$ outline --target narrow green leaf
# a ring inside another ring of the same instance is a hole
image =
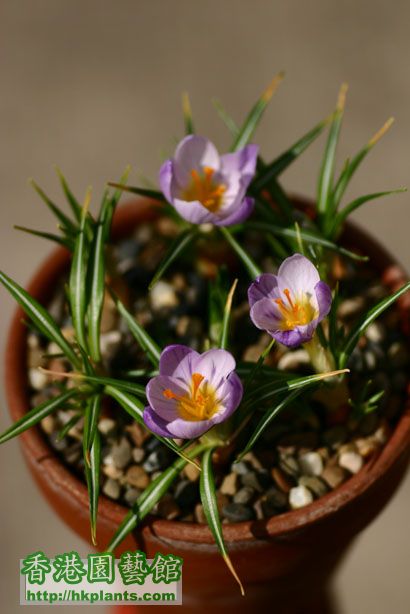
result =
[[[60,441],[64,439],[72,428],[77,424],[82,415],[81,412],[79,412],[70,418],[60,430],[58,433],[57,439]]]
[[[146,353],[154,367],[158,367],[161,351],[158,345],[138,323],[130,312],[125,307],[118,297],[114,295],[114,299],[116,303],[119,312],[126,322],[130,331],[141,347]]]
[[[81,363],[73,348],[64,337],[55,321],[41,304],[35,299],[28,294],[25,290],[3,273],[0,271],[0,281],[20,305],[25,312],[32,320],[35,325],[50,341],[54,341],[61,349],[66,356],[76,368],[80,368]]]
[[[319,177],[317,203],[319,218],[324,220],[331,208],[332,204],[331,199],[332,195],[336,150],[340,132],[345,104],[345,100],[347,89],[347,85],[343,84],[340,90],[336,109],[330,127],[328,139],[326,145],[321,169]]]
[[[222,105],[219,100],[213,98],[212,102],[220,117],[227,127],[232,136],[237,137],[239,132],[239,128],[233,118],[231,118]]]
[[[101,394],[95,394],[87,404],[87,406],[84,418],[84,450],[86,462],[90,463],[90,456],[91,448],[95,439],[101,408],[101,403],[102,399]]]
[[[194,134],[194,127],[193,123],[192,112],[189,96],[187,92],[184,92],[182,96],[182,103],[184,122],[185,130],[185,134],[188,135]]]
[[[237,151],[246,145],[250,140],[269,102],[283,78],[284,74],[280,73],[274,77],[274,78],[258,100],[249,113],[234,140],[231,151]]]
[[[341,369],[346,365],[347,361],[360,338],[370,324],[375,320],[401,296],[410,290],[410,282],[408,282],[391,295],[383,299],[364,315],[353,328],[345,341],[345,343],[339,357],[339,365]]]
[[[125,539],[128,534],[134,530],[151,511],[155,505],[170,488],[172,484],[188,462],[183,458],[177,458],[171,466],[164,471],[156,478],[151,483],[142,493],[134,505],[132,510],[127,514],[119,527],[110,543],[107,547],[106,551],[112,551]],[[206,445],[200,444],[187,452],[187,455],[191,460],[198,456],[206,449]]]
[[[206,518],[209,526],[219,550],[228,568],[240,587],[241,593],[244,597],[244,591],[243,586],[231,562],[224,540],[221,522],[219,516],[214,479],[212,467],[212,458],[213,448],[205,450],[202,459],[202,470],[200,476],[200,492],[201,500]]]
[[[74,196],[70,189],[66,180],[60,168],[56,166],[55,168],[59,178],[63,191],[77,221],[80,222],[81,220],[81,206]]]
[[[21,226],[15,225],[14,228],[21,231],[56,243],[63,246],[70,251],[74,250],[73,249],[74,243],[70,238],[56,235],[54,234],[40,231]]]
[[[229,281],[226,267],[220,267],[218,269],[216,277],[209,282],[208,320],[208,334],[212,346],[219,347],[221,337],[225,303],[228,290]]]
[[[128,186],[117,183],[109,182],[108,185],[119,189],[123,191],[129,192],[141,196],[160,202],[167,202],[162,192],[150,189]]]
[[[228,340],[229,328],[231,313],[232,304],[233,296],[239,279],[235,279],[229,292],[227,298],[225,305],[223,319],[222,324],[222,328],[219,347],[222,349],[226,349],[228,345]]]
[[[154,285],[158,282],[167,270],[173,263],[187,248],[198,236],[199,234],[198,230],[187,229],[175,238],[160,265],[149,285],[149,289],[152,289]]]
[[[282,172],[288,168],[290,164],[306,150],[316,139],[322,132],[325,127],[329,122],[329,117],[320,122],[311,130],[300,139],[294,143],[291,147],[270,163],[265,166],[265,167],[253,182],[252,187],[255,191],[259,192],[270,184],[271,180],[279,176]]]
[[[71,234],[76,234],[78,230],[73,222],[55,205],[38,185],[34,180],[30,180],[30,183],[35,190],[45,203],[51,211],[56,217],[67,232]]]
[[[220,227],[220,231],[233,249],[236,253],[246,268],[252,280],[259,276],[262,272],[260,269],[252,259],[245,251],[233,236],[229,229],[225,227]]]
[[[98,505],[100,486],[101,445],[99,432],[96,429],[91,443],[91,447],[88,459],[88,452],[84,447],[85,463],[85,472],[89,497],[89,505],[92,543],[95,545],[97,544],[96,535],[97,523]]]
[[[0,435],[0,444],[4,443],[14,437],[19,435],[31,427],[37,424],[44,418],[63,405],[65,402],[79,394],[77,390],[71,389],[58,396],[45,401],[29,411],[21,418]]]
[[[85,331],[86,295],[86,281],[88,262],[89,247],[85,230],[89,205],[91,196],[90,190],[88,188],[83,207],[80,228],[75,244],[69,279],[69,292],[72,320],[78,343],[86,351],[87,345]]]
[[[108,386],[112,386],[140,397],[145,397],[145,387],[136,383],[123,380],[90,374],[70,372],[65,375],[69,378],[80,380],[103,387]],[[53,373],[44,369],[42,369],[47,373]]]

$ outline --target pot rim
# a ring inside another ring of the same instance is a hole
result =
[[[300,530],[304,526],[323,521],[337,511],[351,504],[354,499],[364,496],[377,481],[407,450],[410,440],[410,391],[409,386],[403,412],[390,438],[379,454],[365,464],[363,468],[339,487],[303,508],[278,515],[265,520],[247,521],[223,525],[224,536],[227,542],[249,541],[258,537],[276,537]],[[5,362],[5,389],[10,413],[14,421],[26,413],[29,403],[26,362],[26,343],[27,329],[22,321],[23,311],[18,307],[14,313],[6,345]],[[75,498],[78,504],[88,506],[88,497],[86,485],[62,463],[46,440],[39,425],[23,433],[19,438],[25,454],[35,463],[41,463],[41,470],[47,473],[54,490],[62,488]],[[381,278],[392,292],[409,278],[397,261],[379,243],[358,226],[348,223],[345,234],[349,241],[360,245],[371,256],[375,266],[382,273]],[[207,525],[180,521],[151,518],[141,526],[161,538],[181,542],[213,544],[214,539]],[[70,256],[65,248],[59,247],[48,256],[28,284],[28,291],[41,301],[50,293],[50,279],[57,280],[67,267]],[[119,207],[114,216],[113,237],[125,237],[138,222],[154,220],[157,216],[158,207],[148,200],[130,201]],[[100,494],[98,516],[118,525],[130,509]],[[410,293],[405,293],[397,303],[402,322],[408,322],[410,314]],[[305,208],[311,206],[310,200],[295,197],[295,205]]]

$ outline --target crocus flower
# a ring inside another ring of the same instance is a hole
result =
[[[242,398],[243,390],[242,384],[235,371],[235,360],[229,352],[221,349],[213,349],[201,354],[183,345],[170,345],[161,353],[159,365],[159,375],[151,379],[146,388],[146,392],[149,406],[145,408],[143,416],[146,425],[153,432],[164,437],[188,439],[199,437],[214,425],[226,420],[237,408]]]
[[[228,226],[242,222],[251,214],[255,201],[246,195],[246,191],[254,175],[259,146],[251,144],[236,152],[220,156],[212,142],[202,136],[190,135],[182,140],[177,147],[173,158],[166,161],[160,169],[159,180],[161,189],[165,197],[185,220],[195,224],[209,223],[219,226]]]
[[[328,285],[320,279],[317,269],[307,258],[300,254],[296,254],[284,260],[279,269],[277,275],[269,274],[262,274],[250,285],[248,292],[248,297],[251,309],[250,314],[252,320],[256,327],[266,331],[274,338],[285,346],[294,347],[306,342],[311,339],[320,321],[329,313],[332,299],[331,291]]]

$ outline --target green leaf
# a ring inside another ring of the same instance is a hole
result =
[[[77,390],[71,389],[58,396],[45,401],[29,411],[26,414],[0,435],[0,444],[4,443],[9,440],[17,436],[38,423],[44,418],[59,408],[70,399],[76,396],[79,394]]]
[[[391,295],[383,299],[365,314],[352,329],[345,342],[339,357],[339,365],[341,369],[346,365],[350,356],[361,336],[370,324],[375,320],[401,296],[410,290],[410,282],[408,282]]]
[[[182,96],[182,104],[184,121],[185,129],[185,134],[188,135],[194,134],[194,127],[193,123],[192,112],[189,96],[186,91]]]
[[[259,276],[262,272],[260,269],[252,259],[245,251],[233,236],[231,232],[225,227],[220,227],[219,229],[245,266],[252,280]]]
[[[56,243],[64,247],[70,251],[72,251],[74,246],[74,242],[70,238],[56,235],[54,234],[40,231],[21,226],[15,225],[14,228],[16,229],[38,237],[43,238]]]
[[[251,450],[256,442],[275,417],[284,409],[293,402],[295,398],[301,394],[304,390],[299,388],[292,392],[278,403],[274,405],[272,409],[266,411],[253,433],[245,447],[238,457],[237,461],[241,460],[245,454]]]
[[[72,235],[77,233],[77,229],[74,223],[55,205],[38,185],[34,180],[30,180],[30,183],[51,211],[56,217],[59,221],[63,227],[65,231]]]
[[[343,115],[347,85],[343,84],[340,90],[337,105],[330,127],[328,139],[326,145],[321,169],[319,177],[317,203],[319,219],[324,220],[331,210],[332,204],[332,196],[333,184],[336,150],[340,132]]]
[[[102,400],[101,393],[93,396],[87,404],[87,406],[84,418],[84,450],[85,460],[90,466],[90,452],[96,435],[101,408],[101,402]]]
[[[26,313],[32,320],[35,325],[50,341],[54,341],[60,348],[76,369],[81,367],[81,363],[73,348],[63,336],[57,324],[46,310],[37,300],[32,297],[21,287],[2,272],[0,272],[0,281],[15,299]]]
[[[69,279],[69,293],[72,318],[77,340],[80,346],[86,351],[87,345],[85,331],[85,318],[87,298],[86,295],[86,281],[88,262],[89,247],[85,230],[91,194],[88,189],[82,211],[82,213],[80,229],[75,244]]]
[[[355,210],[364,204],[368,202],[388,195],[402,193],[407,191],[407,188],[400,188],[395,190],[378,192],[365,195],[358,198],[352,201],[347,205],[339,212],[337,214],[335,218],[332,226],[331,235],[335,235],[348,216]]]
[[[299,156],[313,143],[322,132],[324,128],[329,122],[329,117],[320,122],[311,130],[300,139],[297,141],[287,150],[265,167],[253,182],[252,187],[255,191],[259,192],[270,184],[271,180],[277,177]]]
[[[222,105],[219,100],[213,98],[212,102],[220,117],[225,124],[232,135],[236,138],[239,132],[239,128],[234,120],[231,118]]]
[[[362,256],[344,248],[312,231],[303,229],[300,229],[298,233],[294,228],[284,227],[275,224],[263,222],[248,222],[247,227],[251,229],[260,230],[271,233],[276,236],[291,238],[297,240],[299,235],[304,242],[308,244],[318,245],[335,252],[343,255],[353,260],[360,261],[368,261],[368,256]]]
[[[219,267],[217,273],[216,278],[209,282],[208,322],[209,329],[208,333],[211,344],[215,347],[219,347],[222,330],[222,324],[229,281],[226,267]]]
[[[108,185],[112,187],[118,188],[119,190],[128,192],[154,200],[161,202],[167,202],[162,192],[150,189],[135,187],[128,186],[117,183],[109,182]]]
[[[274,78],[258,100],[249,113],[234,140],[231,151],[236,151],[244,147],[250,140],[270,100],[284,76],[284,73],[280,73],[274,77]]]
[[[87,451],[84,447],[84,455],[86,460],[85,465],[85,472],[89,497],[89,505],[92,543],[96,545],[97,541],[96,536],[98,505],[100,485],[101,446],[99,431],[96,429],[91,442],[91,447],[88,459]],[[88,465],[87,459],[90,460]]]
[[[58,433],[57,439],[60,441],[64,439],[69,432],[78,422],[82,415],[82,414],[83,413],[79,412],[70,418],[60,430]]]
[[[127,324],[131,332],[141,347],[146,353],[154,367],[158,367],[161,351],[158,345],[138,323],[129,311],[125,307],[118,297],[114,295],[113,297],[119,312]]]
[[[59,178],[63,191],[77,221],[80,222],[81,220],[81,206],[72,193],[63,174],[61,170],[56,166],[55,168]]]
[[[133,382],[91,374],[75,373],[66,374],[71,378],[81,380],[89,383],[98,385],[102,387],[111,386],[130,393],[140,397],[145,397],[145,387],[139,384]]]
[[[206,518],[209,526],[219,550],[228,568],[239,585],[242,595],[244,596],[244,591],[243,586],[231,562],[224,540],[221,522],[219,516],[214,479],[212,468],[212,459],[213,447],[204,451],[202,462],[202,470],[200,476],[200,492],[201,500]]]
[[[174,463],[157,477],[151,483],[142,493],[134,505],[132,510],[127,514],[119,527],[110,543],[107,547],[106,551],[113,551],[126,537],[129,533],[133,531],[150,512],[163,495],[169,490],[172,484],[188,462],[183,458],[178,458]],[[186,452],[190,459],[193,459],[201,454],[206,447],[203,443]]]
[[[158,282],[167,270],[172,264],[198,236],[199,234],[198,230],[187,229],[175,238],[160,265],[149,285],[149,289],[152,289],[154,285]]]
[[[222,349],[226,349],[228,345],[228,340],[229,328],[231,313],[232,304],[233,296],[239,279],[235,279],[229,292],[226,301],[224,311],[220,341],[219,347]]]

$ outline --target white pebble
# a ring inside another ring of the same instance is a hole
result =
[[[286,352],[280,359],[278,363],[278,370],[294,370],[301,366],[310,364],[310,359],[308,353],[302,349],[298,349],[300,350]]]
[[[382,342],[385,336],[385,332],[383,327],[379,322],[375,322],[368,326],[365,335],[369,341],[376,343]]]
[[[304,474],[310,476],[320,476],[323,470],[323,461],[321,456],[316,452],[309,452],[299,457],[299,463]]]
[[[121,333],[115,330],[100,335],[100,343],[101,353],[103,357],[111,356],[119,346],[121,342]]]
[[[304,486],[299,486],[291,489],[289,493],[289,503],[292,509],[298,509],[303,507],[313,502],[313,496],[311,492]]]
[[[43,390],[47,386],[48,380],[47,375],[36,368],[31,368],[28,372],[28,377],[30,385],[34,390]]]
[[[150,295],[150,299],[152,308],[158,310],[162,308],[167,308],[174,307],[178,305],[178,300],[173,287],[169,284],[163,281],[159,281],[152,289]]]
[[[339,459],[339,466],[349,471],[350,473],[355,474],[362,468],[363,464],[363,459],[359,454],[355,452],[351,452],[347,451],[340,454]]]
[[[115,429],[116,424],[115,421],[109,418],[101,418],[99,421],[98,425],[98,429],[102,434],[106,435]]]

